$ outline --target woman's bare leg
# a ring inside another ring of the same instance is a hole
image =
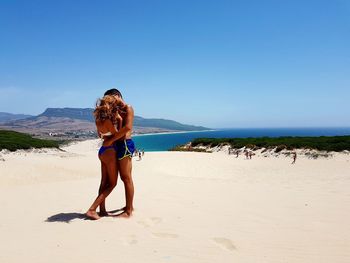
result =
[[[117,170],[115,154],[114,152],[110,153],[109,152],[104,154],[105,155],[101,157],[101,161],[106,165],[106,171],[108,179],[108,185],[106,186],[95,200],[91,206],[86,214],[89,218],[94,219],[98,219],[100,218],[96,211],[97,208],[104,202],[106,198],[112,191],[116,185],[117,183],[117,179],[116,172]]]
[[[105,200],[101,203],[100,207],[100,211],[99,215],[102,216],[111,216],[114,214],[108,212],[105,207]],[[99,195],[101,194],[106,187],[108,187],[108,178],[106,177],[104,181],[104,183],[101,179],[101,184],[99,190]],[[118,182],[118,173],[119,171],[118,164],[116,161],[116,172],[115,177],[116,175],[116,179]],[[104,169],[108,169],[106,167],[106,165]],[[123,210],[126,208],[124,207],[122,210]]]
[[[101,181],[98,193],[99,196],[108,185],[108,181],[107,168],[105,164],[101,162]],[[105,203],[105,199],[100,205],[99,209],[100,211],[100,216],[104,216],[108,215],[106,210]]]

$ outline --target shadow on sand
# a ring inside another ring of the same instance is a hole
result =
[[[58,213],[60,214],[53,215],[49,217],[44,221],[47,222],[62,222],[69,223],[73,220],[75,219],[79,219],[88,220],[88,218],[85,214],[79,213]]]
[[[121,209],[117,209],[109,211],[109,213],[113,214],[121,212],[124,212],[124,208],[119,208]]]

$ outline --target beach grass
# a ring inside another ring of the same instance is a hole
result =
[[[31,135],[23,133],[7,130],[0,130],[0,151],[4,149],[6,149],[10,151],[15,151],[20,149],[43,148],[59,148],[59,142],[57,141],[50,140],[46,140],[34,138]]]
[[[346,150],[350,150],[350,136],[322,136],[318,137],[269,137],[247,138],[199,138],[195,139],[191,142],[191,146],[194,147],[202,145],[203,146],[215,147],[215,146],[227,144],[236,149],[244,147],[252,149],[269,148],[276,148],[276,152],[286,149],[288,150],[305,148],[306,149],[312,149],[326,151],[334,151],[338,152]]]
[[[174,147],[168,150],[171,151],[176,151],[189,152],[187,151],[194,152],[199,152],[210,153],[212,152],[205,149],[197,148],[193,148],[185,147],[182,145],[178,145]]]

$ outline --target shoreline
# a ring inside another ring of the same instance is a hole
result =
[[[192,131],[177,131],[165,132],[153,133],[137,134],[131,136],[133,137],[150,136],[155,135],[159,135],[174,134],[191,133],[196,133],[212,131],[220,131],[220,129],[218,130],[211,129],[211,130]]]

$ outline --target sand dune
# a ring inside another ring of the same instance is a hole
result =
[[[165,152],[146,153],[142,161],[134,159],[135,213],[131,219],[124,219],[107,217],[97,221],[85,220],[84,213],[95,197],[100,179],[100,169],[97,154],[98,140],[82,142],[65,147],[63,151],[42,151],[2,153],[0,163],[0,205],[2,209],[0,224],[0,262],[160,262],[305,262],[341,262],[350,263],[350,154],[335,154],[333,158],[320,158],[316,160],[298,157],[296,165],[291,165],[291,159],[282,156],[265,158],[256,156],[251,160],[245,160],[242,156],[237,159],[221,152],[209,154],[205,153]],[[124,192],[122,184],[119,180],[118,185],[107,201],[107,207],[110,211],[124,206]]]

